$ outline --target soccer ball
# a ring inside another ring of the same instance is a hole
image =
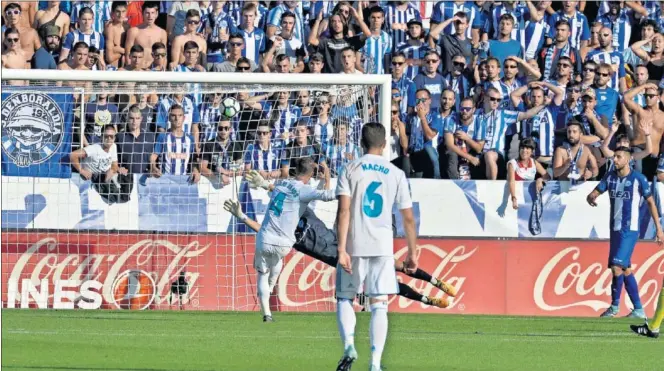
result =
[[[240,105],[236,98],[230,97],[226,97],[221,103],[221,114],[230,119],[234,117],[238,114],[240,110]]]

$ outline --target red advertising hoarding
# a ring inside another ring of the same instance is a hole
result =
[[[252,266],[254,246],[253,236],[212,235],[134,234],[44,232],[7,232],[2,234],[2,305],[6,308],[157,309],[212,310],[257,310],[255,272]],[[607,268],[608,243],[604,242],[578,241],[468,240],[420,239],[420,268],[454,285],[460,291],[448,309],[434,308],[396,296],[391,299],[390,311],[405,312],[571,316],[597,316],[607,307],[610,300],[611,273]],[[274,309],[285,311],[334,311],[335,269],[294,251],[288,256],[273,296]],[[646,313],[652,315],[664,275],[664,251],[653,243],[638,243],[632,262]],[[401,280],[425,295],[440,296],[441,292],[430,284],[399,274]],[[395,254],[402,258],[406,251],[405,240],[395,240]],[[627,314],[629,299],[623,294],[622,314]]]

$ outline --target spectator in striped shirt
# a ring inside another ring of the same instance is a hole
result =
[[[207,70],[211,71],[214,65],[222,63],[224,61],[226,45],[232,28],[235,25],[233,20],[226,11],[228,4],[224,1],[216,1],[211,7],[213,9],[202,18],[202,24],[205,30],[207,37]]]
[[[244,47],[242,50],[242,55],[251,60],[256,64],[260,64],[260,56],[265,51],[266,45],[266,36],[263,30],[254,26],[257,15],[257,9],[256,5],[252,3],[247,3],[242,10],[242,21],[239,27],[233,29],[233,34],[237,33],[242,35],[244,39]]]
[[[385,18],[385,11],[380,7],[377,6],[369,9],[369,18],[370,22],[369,26],[370,34],[364,35],[366,38],[364,47],[361,49],[363,53],[367,58],[363,66],[364,73],[371,74],[383,74],[386,70],[385,66],[389,64],[389,56],[392,51],[392,41],[390,35],[386,32],[382,30]]]
[[[28,14],[23,14],[20,5],[16,3],[9,3],[4,9],[5,20],[7,24],[3,26],[3,34],[6,28],[13,28],[18,30],[20,45],[24,55],[24,62],[30,63],[31,60],[34,54],[41,46],[40,38],[36,31],[28,25],[28,26],[23,25],[21,20],[28,17]]]
[[[440,154],[442,155],[441,162],[446,179],[460,179],[481,178],[477,174],[481,162],[479,156],[482,152],[485,138],[485,129],[475,113],[475,107],[473,99],[469,97],[461,100],[458,112],[454,114],[452,119],[448,120],[444,128],[443,138],[445,150]]]
[[[271,131],[269,122],[265,120],[261,120],[258,125],[256,133],[257,137],[255,142],[248,145],[245,151],[244,156],[245,171],[253,170],[257,170],[265,180],[278,179],[281,174],[280,164],[281,156],[281,150],[273,145],[271,138]]]
[[[254,9],[256,9],[256,15],[253,19],[253,23],[254,27],[263,31],[265,30],[267,21],[268,9],[257,0],[244,0],[244,7],[236,7],[231,13],[231,17],[235,25],[240,25],[243,21],[244,11],[250,4],[254,5]]]
[[[458,54],[452,57],[452,61],[453,71],[443,76],[447,88],[454,92],[457,98],[456,101],[456,111],[459,110],[461,101],[467,97],[470,97],[471,89],[473,84],[472,73],[470,69],[466,68],[466,59],[462,54]]]
[[[406,57],[402,52],[398,52],[392,56],[392,87],[398,89],[400,96],[399,104],[403,113],[408,112],[408,98],[414,96],[415,92],[415,85],[411,79],[407,77],[404,71],[406,64]],[[401,96],[401,92],[403,92],[403,97]]]
[[[407,67],[404,74],[411,80],[415,78],[419,73],[426,52],[430,50],[428,43],[425,42],[425,36],[422,25],[422,22],[416,19],[412,19],[407,23],[408,31],[408,37],[406,42],[402,43],[397,46],[396,53],[403,53],[406,59]]]
[[[207,45],[205,38],[198,34],[197,29],[201,22],[200,11],[192,9],[186,13],[185,28],[184,33],[174,38],[171,48],[171,69],[175,69],[177,65],[185,64],[185,55],[186,51],[185,46],[194,43],[196,46],[198,59],[193,64],[197,63],[203,66],[207,65],[206,59]]]
[[[105,40],[102,34],[92,29],[92,25],[94,13],[89,7],[85,7],[80,10],[78,20],[79,28],[71,32],[66,36],[62,46],[62,50],[60,56],[60,62],[67,60],[72,46],[79,42],[83,42],[90,46],[94,46],[102,52],[100,54],[103,59],[103,51],[105,48]]]
[[[550,26],[547,44],[550,44],[554,41],[551,39],[556,39],[557,26],[561,20],[566,20],[569,26],[568,39],[569,37],[569,45],[575,50],[580,52],[587,48],[591,37],[590,26],[587,18],[582,12],[577,10],[577,5],[580,1],[572,0],[570,1],[564,1],[562,4],[562,9],[549,17],[549,24]]]
[[[558,62],[561,57],[568,57],[573,66],[573,72],[581,72],[582,59],[578,49],[574,48],[570,42],[570,23],[565,19],[560,19],[555,25],[555,34],[553,44],[542,49],[538,56],[538,64],[541,72],[545,79],[552,79],[558,70],[557,68]]]
[[[486,176],[488,180],[496,180],[499,176],[504,179],[504,173],[499,173],[499,169],[504,172],[505,166],[506,138],[508,134],[516,132],[516,122],[529,119],[533,117],[545,107],[544,105],[534,107],[524,112],[519,112],[510,110],[500,109],[501,103],[503,99],[502,93],[497,89],[493,87],[489,87],[484,96],[484,106],[482,110],[479,114],[484,126],[486,127],[486,139],[483,151],[483,159],[486,166]]]
[[[442,120],[437,111],[432,109],[432,96],[427,89],[418,89],[415,95],[415,107],[414,112],[409,118],[407,127],[408,141],[408,149],[412,170],[416,173],[422,174],[423,178],[436,179],[440,179],[439,156],[436,148],[439,141],[438,137],[442,134],[443,128]]]
[[[325,158],[328,162],[332,177],[338,177],[343,167],[352,161],[360,157],[360,148],[348,140],[348,130],[349,125],[348,121],[343,118],[336,118],[334,121],[334,128],[335,132],[334,139],[325,146],[323,151]]]
[[[282,26],[283,14],[290,13],[294,18],[292,34],[297,40],[305,40],[304,24],[303,23],[302,14],[297,10],[298,2],[296,1],[284,1],[282,4],[278,5],[271,10],[268,15],[266,35],[270,39],[277,35]]]
[[[421,26],[421,17],[418,9],[407,1],[401,0],[395,3],[393,2],[387,5],[386,10],[386,27],[389,31],[389,34],[392,41],[391,49],[396,50],[397,46],[408,41],[408,36],[409,22],[413,20],[419,21]]]
[[[598,17],[597,21],[601,23],[606,27],[612,31],[613,36],[612,41],[612,45],[617,51],[621,53],[628,48],[631,37],[632,25],[637,24],[637,14],[641,17],[647,18],[648,14],[645,8],[636,2],[632,1],[627,2],[619,1],[608,1],[609,7],[609,12]]]
[[[195,155],[194,138],[185,132],[183,127],[185,118],[185,113],[182,106],[175,104],[170,107],[169,112],[169,120],[171,124],[169,132],[159,134],[155,146],[154,151],[150,158],[150,172],[153,177],[158,178],[163,174],[182,175],[191,175],[190,181],[197,184],[200,179],[200,174],[198,166],[195,162]]]
[[[614,49],[613,44],[613,35],[611,29],[607,27],[602,27],[599,36],[600,48],[592,51],[588,53],[586,60],[592,60],[599,64],[605,63],[611,66],[611,79],[608,80],[610,87],[622,93],[626,90],[626,83],[625,79],[626,73],[624,66],[623,57],[622,53]]]
[[[221,113],[221,104],[224,94],[220,92],[216,92],[208,95],[206,101],[201,104],[199,110],[201,117],[201,124],[199,125],[200,137],[200,142],[206,142],[214,140],[218,132],[217,124],[224,118]]]
[[[111,20],[111,5],[112,1],[100,0],[94,1],[81,1],[74,5],[71,10],[71,29],[72,31],[76,29],[76,23],[78,23],[78,28],[81,28],[80,19],[81,11],[86,8],[90,9],[92,20],[91,27],[94,32],[103,33],[107,22]]]
[[[316,99],[316,107],[314,108],[313,127],[314,142],[324,148],[334,137],[334,129],[330,115],[331,107],[331,98],[329,93],[323,91]]]

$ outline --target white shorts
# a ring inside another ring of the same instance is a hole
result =
[[[394,266],[394,258],[389,256],[383,256],[379,257],[352,257],[352,275],[346,272],[341,266],[337,265],[336,286],[336,292],[337,298],[354,299],[357,294],[362,292],[369,297],[373,297],[398,293],[398,283],[396,273]]]
[[[257,240],[256,250],[254,258],[254,267],[258,273],[267,273],[275,267],[291,250],[291,246],[282,246],[260,243]]]

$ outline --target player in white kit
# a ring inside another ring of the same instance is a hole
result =
[[[314,173],[315,164],[312,158],[308,157],[297,160],[295,178],[280,181],[276,185],[270,184],[262,178],[258,172],[254,171],[248,173],[245,177],[253,188],[261,187],[272,191],[268,208],[256,238],[256,248],[254,262],[254,266],[257,272],[257,291],[264,322],[272,322],[273,320],[269,305],[270,294],[273,290],[283,266],[283,259],[289,252],[296,241],[295,232],[300,218],[306,209],[308,203],[315,200],[330,201],[335,199],[334,190],[329,190],[330,178],[329,170],[325,164],[321,164],[325,174],[326,190],[317,190],[308,184]]]
[[[357,293],[364,292],[370,299],[371,318],[370,323],[371,371],[381,371],[380,364],[388,329],[387,311],[388,307],[388,295],[398,293],[398,284],[394,268],[392,212],[395,203],[402,215],[408,246],[408,252],[405,263],[406,270],[413,271],[417,269],[416,242],[416,232],[409,187],[404,173],[382,156],[386,143],[386,129],[378,123],[367,123],[362,129],[362,145],[366,155],[344,166],[338,180],[336,194],[339,201],[337,214],[338,226],[338,260],[336,284],[337,308],[337,321],[344,348],[344,354],[337,367],[338,371],[350,370],[352,364],[358,356],[354,346],[354,336],[356,320],[352,303]]]

